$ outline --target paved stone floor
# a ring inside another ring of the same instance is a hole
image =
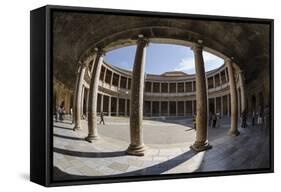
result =
[[[91,143],[86,142],[83,138],[87,136],[87,121],[82,119],[82,130],[76,131],[72,131],[73,125],[70,120],[54,123],[54,135],[53,139],[54,145],[53,165],[54,163],[53,175],[55,180],[67,180],[83,178],[135,176],[142,175],[152,175],[181,173],[200,172],[265,168],[269,168],[269,131],[263,128],[255,127],[240,128],[241,135],[234,137],[227,136],[227,132],[229,128],[229,119],[223,119],[219,126],[215,128],[209,128],[209,141],[213,148],[204,152],[196,153],[189,148],[194,141],[196,132],[192,127],[192,120],[188,118],[144,120],[144,142],[147,147],[147,151],[146,155],[142,157],[138,157],[126,155],[125,151],[129,144],[129,118],[105,117],[106,125],[98,125],[100,139]]]

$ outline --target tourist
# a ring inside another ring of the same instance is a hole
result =
[[[193,120],[193,127],[196,131],[196,114],[194,114],[193,117],[192,122]]]
[[[246,124],[247,118],[246,111],[244,110],[241,115],[241,126],[242,128],[246,128]]]
[[[59,120],[62,121],[64,120],[64,111],[65,113],[64,107],[62,104],[59,109]]]
[[[104,116],[104,113],[102,111],[100,114],[100,120],[99,124],[101,124],[102,121],[105,126]]]
[[[216,126],[217,120],[217,116],[214,112],[212,118],[213,121],[212,128],[215,128]]]
[[[217,126],[220,127],[221,123],[221,114],[219,113],[217,113]]]
[[[263,122],[263,117],[261,116],[263,116],[261,112],[260,112],[258,116],[258,118],[257,123],[260,128],[264,127],[262,126]]]
[[[58,122],[59,112],[59,106],[56,106],[55,111],[55,121]]]
[[[72,106],[70,109],[70,120],[73,120],[73,115]]]
[[[255,124],[255,115],[256,115],[254,111],[253,110],[252,117],[252,124],[253,128]]]
[[[212,124],[213,113],[211,111],[209,114],[209,126],[213,125]]]

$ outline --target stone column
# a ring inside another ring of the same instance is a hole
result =
[[[223,113],[223,96],[221,96],[221,105],[220,114],[222,118],[224,114]]]
[[[176,105],[176,116],[178,116],[178,101],[175,101]]]
[[[129,89],[128,84],[129,78],[127,78],[126,81],[126,89]]]
[[[167,101],[167,116],[170,116],[170,101]]]
[[[88,116],[88,112],[89,98],[89,89],[87,89],[86,103],[86,116]]]
[[[100,75],[101,67],[103,62],[104,52],[101,50],[96,49],[96,57],[94,65],[93,70],[92,76],[90,81],[89,96],[88,115],[88,135],[85,139],[86,141],[91,142],[94,140],[98,139],[97,122],[97,106],[98,92],[98,88]]]
[[[108,110],[108,116],[111,116],[111,96],[109,96]]]
[[[116,115],[118,118],[119,114],[119,96],[117,96],[116,101]]]
[[[113,77],[114,73],[115,72],[111,71],[111,75],[110,84],[110,89],[113,85]]]
[[[221,72],[219,72],[219,74],[220,86],[221,88],[222,85]]]
[[[192,107],[191,105],[192,109],[192,115],[195,114],[194,111],[194,101],[193,100],[191,101]]]
[[[192,88],[192,92],[194,92],[194,85],[192,80],[191,82]]]
[[[143,156],[145,152],[145,146],[143,142],[143,132],[142,128],[143,128],[142,124],[143,116],[143,106],[144,84],[144,70],[145,62],[146,48],[148,44],[148,40],[142,37],[144,36],[140,35],[139,34],[139,38],[137,42],[137,48],[135,58],[132,75],[131,99],[130,110],[130,140],[131,142],[126,152],[130,155]]]
[[[82,96],[83,82],[86,69],[86,64],[82,63],[84,64],[81,64],[78,74],[77,86],[75,92],[75,103],[74,118],[74,122],[75,124],[73,130],[75,131],[81,129],[81,100]]]
[[[125,97],[125,116],[127,116],[127,99]]]
[[[237,92],[236,85],[235,76],[232,64],[232,61],[229,59],[226,60],[226,65],[228,70],[229,80],[230,91],[231,107],[231,125],[230,129],[228,133],[228,135],[233,136],[238,136],[239,134],[237,122],[238,120],[238,109]]]
[[[159,101],[159,107],[158,105],[159,109],[159,113],[158,113],[160,117],[161,115],[161,101]]]
[[[238,73],[239,77],[240,90],[241,98],[241,114],[246,113],[246,104],[245,91],[244,82],[244,78],[243,71],[239,71],[239,75]]]
[[[216,97],[214,97],[214,113],[216,114],[217,113],[216,104]]]
[[[153,113],[152,115],[153,111],[153,103],[154,102],[150,101],[150,115],[152,118]]]
[[[100,104],[100,112],[103,112],[104,99],[104,95],[102,94],[100,94],[101,98],[100,96],[101,99]]]
[[[184,101],[184,116],[188,115],[186,113],[186,101]]]
[[[82,83],[82,88],[81,101],[81,119],[83,117],[84,113],[84,103],[85,91],[85,87]]]
[[[120,90],[121,86],[120,88],[121,84],[121,75],[119,75],[118,82],[118,90]]]
[[[230,117],[230,108],[229,104],[230,100],[229,102],[230,98],[229,100],[230,95],[228,93],[227,98],[227,116]]]
[[[81,68],[80,66],[78,70],[76,73],[76,80],[74,90],[73,106],[72,117],[72,123],[75,123],[75,114],[77,113],[76,111],[77,95],[78,94],[77,91],[79,86],[78,85],[80,77],[79,75]],[[58,94],[56,94],[56,108],[57,106],[58,104],[59,106],[58,98]]]
[[[207,127],[208,129],[207,122],[207,103],[208,105],[207,99],[206,80],[204,64],[203,56],[202,51],[202,46],[198,44],[196,44],[191,48],[194,52],[195,60],[196,82],[196,135],[196,140],[192,146],[190,148],[197,152],[207,150],[211,148],[207,140],[207,131],[208,133]]]

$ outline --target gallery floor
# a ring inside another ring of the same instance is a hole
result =
[[[229,128],[229,122],[228,118],[222,119],[218,126],[214,128],[209,127],[209,141],[213,148],[207,151],[196,153],[189,148],[195,139],[195,131],[192,127],[192,119],[188,118],[172,118],[168,119],[160,118],[156,119],[144,120],[144,142],[147,148],[147,151],[144,157],[128,156],[125,152],[129,144],[129,119],[120,117],[105,117],[105,125],[98,124],[100,139],[91,143],[86,142],[83,138],[87,136],[87,120],[82,120],[82,129],[76,132],[72,131],[73,125],[69,119],[62,122],[55,122],[53,140],[54,148],[53,161],[54,167],[53,172],[54,180],[77,179],[81,178],[111,176],[116,177],[142,175],[153,175],[179,173],[204,172],[226,170],[234,170],[264,168],[269,167],[269,131],[264,128],[249,126],[246,128],[240,128],[241,135],[235,137],[231,137],[226,134]]]

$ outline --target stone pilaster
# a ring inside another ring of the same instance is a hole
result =
[[[207,150],[211,148],[207,140],[208,133],[207,118],[208,117],[207,110],[207,96],[206,81],[204,63],[202,51],[202,46],[198,44],[196,44],[191,48],[194,52],[195,60],[196,82],[196,140],[192,146],[190,148],[197,152]]]
[[[145,146],[143,142],[143,127],[142,123],[143,119],[143,106],[144,84],[144,70],[145,62],[146,48],[148,45],[148,40],[142,37],[140,37],[137,42],[137,48],[135,58],[132,75],[131,97],[130,112],[130,140],[131,142],[127,150],[127,154],[131,155],[142,156],[144,155],[145,151]]]
[[[86,141],[91,142],[94,140],[98,139],[97,122],[97,105],[98,91],[98,87],[100,75],[101,67],[103,62],[104,52],[101,50],[96,49],[96,57],[90,82],[89,95],[88,115],[88,135],[85,139]]]
[[[238,118],[238,107],[237,92],[236,85],[235,76],[232,64],[232,61],[229,59],[225,60],[228,71],[229,79],[230,92],[231,106],[231,125],[228,135],[233,136],[237,136],[240,134],[238,130],[238,122],[237,124]]]

